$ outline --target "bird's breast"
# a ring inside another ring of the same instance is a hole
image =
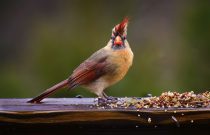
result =
[[[107,60],[107,65],[109,69],[110,67],[110,71],[108,68],[108,71],[106,75],[104,76],[104,80],[105,79],[111,84],[113,84],[117,82],[123,78],[132,64],[133,58],[133,54],[130,48],[126,48],[126,49],[117,50],[113,50],[111,54],[110,55]]]

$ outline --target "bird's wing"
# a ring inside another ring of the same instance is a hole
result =
[[[96,52],[88,59],[81,64],[74,70],[72,74],[69,78],[69,87],[72,88],[77,87],[75,86],[86,84],[93,81],[97,79],[106,73],[106,68],[107,62],[106,64],[107,55],[104,54],[104,51],[100,56],[100,52]]]

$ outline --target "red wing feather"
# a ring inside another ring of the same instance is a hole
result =
[[[107,58],[104,58],[102,59],[98,62],[96,62],[86,61],[79,66],[73,73],[69,78],[69,87],[72,88],[77,87],[75,86],[86,84],[93,81],[97,79],[101,76],[105,74],[105,68],[106,64],[105,59]]]

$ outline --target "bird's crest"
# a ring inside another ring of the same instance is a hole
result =
[[[122,35],[126,32],[129,19],[128,17],[125,17],[121,23],[115,26],[114,31],[115,29],[115,32],[120,34],[121,35]]]

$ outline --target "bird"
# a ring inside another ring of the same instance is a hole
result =
[[[80,86],[85,88],[99,97],[105,100],[109,98],[104,91],[109,87],[120,81],[125,76],[129,69],[132,65],[134,56],[129,44],[127,40],[127,28],[129,20],[126,16],[120,23],[114,26],[111,33],[111,37],[106,46],[100,49],[94,53],[77,67],[68,78],[53,86],[47,89],[42,93],[34,98],[28,101],[28,103],[39,103],[45,98],[58,91],[62,88],[74,89],[76,87]]]

